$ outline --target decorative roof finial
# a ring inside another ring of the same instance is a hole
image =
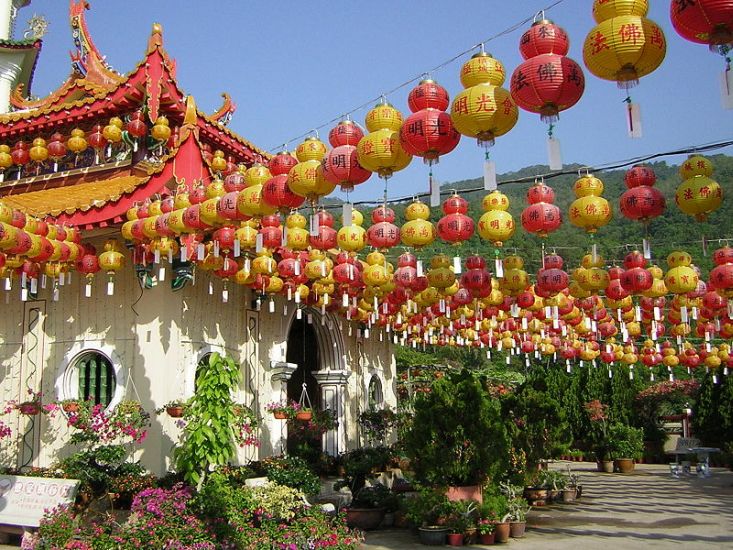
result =
[[[159,23],[154,23],[152,27],[151,35],[148,41],[148,54],[157,47],[162,47],[163,43],[163,26]]]
[[[184,125],[196,125],[197,119],[197,110],[196,106],[195,101],[192,95],[188,95],[186,99],[186,109],[184,119]]]

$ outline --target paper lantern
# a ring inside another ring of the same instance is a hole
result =
[[[522,211],[521,218],[522,225],[527,232],[532,233],[542,238],[559,228],[562,222],[561,213],[560,208],[553,204],[554,200],[554,192],[552,188],[542,183],[537,183],[528,190],[527,195],[529,206]]]
[[[635,165],[625,174],[625,183],[628,189],[620,196],[620,210],[622,215],[629,219],[647,222],[663,213],[666,206],[666,201],[662,192],[653,187],[656,180],[656,176],[653,170],[649,167],[641,165]]]
[[[109,124],[104,127],[102,132],[104,137],[112,144],[119,143],[122,139],[123,121],[118,117],[112,117],[109,122]]]
[[[601,180],[591,175],[586,175],[575,181],[574,188],[574,192],[578,198],[570,205],[569,216],[570,222],[574,225],[584,229],[589,233],[594,233],[601,227],[607,224],[612,219],[612,212],[608,201],[600,196],[603,191],[604,186]]]
[[[286,233],[285,237],[286,241],[286,246],[292,250],[304,250],[308,248],[309,242],[309,232],[305,229],[307,222],[306,218],[302,214],[296,213],[291,213],[286,219]]]
[[[487,147],[493,145],[495,138],[505,134],[514,127],[518,119],[518,111],[509,91],[501,87],[505,78],[504,66],[488,54],[482,52],[473,56],[461,69],[461,79],[465,89],[455,96],[451,108],[451,116],[455,129],[460,133],[469,137],[477,138],[478,144]]]
[[[389,104],[379,104],[367,114],[366,123],[369,133],[360,140],[357,146],[359,164],[366,169],[378,173],[381,178],[388,178],[396,171],[403,169],[408,166],[412,158],[402,147],[399,134],[402,123],[402,114]]]
[[[400,241],[400,228],[393,223],[395,219],[395,214],[393,210],[385,206],[379,206],[371,214],[373,224],[368,229],[366,235],[367,241],[370,246],[379,249],[387,249],[397,245]]]
[[[284,213],[301,206],[305,202],[305,197],[295,194],[288,186],[288,174],[278,174],[269,179],[264,185],[262,189],[262,198],[264,202]]]
[[[345,145],[356,146],[361,138],[364,136],[363,132],[359,126],[350,120],[343,120],[329,132],[329,141],[332,147],[334,148]]]
[[[365,236],[366,232],[361,225],[363,222],[363,215],[357,210],[352,210],[352,224],[348,226],[344,226],[337,232],[337,242],[340,249],[349,252],[356,252],[364,248],[365,244]]]
[[[33,140],[32,146],[29,151],[29,156],[31,161],[38,163],[42,163],[48,158],[49,154],[48,149],[46,145],[46,141],[42,138],[37,138]]]
[[[270,172],[272,176],[283,175],[283,174],[287,175],[289,172],[298,162],[297,158],[296,158],[286,151],[277,154],[270,159],[268,166]]]
[[[594,0],[593,13],[598,25],[591,30],[585,40],[583,51],[585,66],[596,76],[605,80],[616,81],[619,87],[626,89],[635,86],[640,78],[654,71],[662,62],[666,53],[666,42],[662,29],[655,23],[645,17],[648,10],[647,0],[632,1],[626,0]]]
[[[324,178],[334,185],[339,185],[342,191],[350,191],[357,185],[366,182],[371,176],[372,172],[362,167],[359,163],[358,155],[356,146],[351,144],[344,144],[335,147],[327,153],[321,162]],[[354,139],[356,134],[352,134],[348,139]]]
[[[665,285],[669,291],[675,294],[684,294],[696,290],[698,283],[698,274],[691,266],[691,256],[685,252],[675,251],[668,255],[667,261],[670,268],[667,273],[664,279]]]
[[[296,148],[296,157],[300,163],[311,160],[320,161],[325,155],[327,151],[326,145],[317,138],[319,137],[309,136]]]
[[[273,175],[267,167],[258,162],[256,162],[244,172],[244,181],[246,187],[252,187],[258,185],[264,185]]]
[[[709,277],[710,285],[719,293],[729,299],[733,299],[733,248],[726,246],[719,249],[714,253],[713,258],[716,265],[711,271]]]
[[[428,221],[430,214],[430,207],[418,200],[416,200],[405,208],[405,216],[408,221],[401,226],[401,239],[404,244],[418,249],[433,242],[436,235],[436,231],[434,225]]]
[[[717,50],[724,54],[723,48],[733,43],[733,0],[701,0],[689,1],[672,0],[670,4],[670,14],[672,23],[677,33],[687,40],[698,43],[708,44],[711,50]]]
[[[585,87],[585,81],[582,69],[576,62],[566,56],[569,46],[568,37],[564,30],[550,21],[542,20],[534,23],[530,29],[523,34],[520,40],[520,51],[525,61],[516,68],[511,78],[511,95],[516,104],[527,111],[540,114],[543,122],[555,122],[559,117],[559,112],[574,106],[582,95]]]
[[[465,213],[469,210],[467,201],[458,195],[454,195],[444,201],[442,207],[445,215],[437,222],[437,230],[438,236],[445,241],[454,244],[470,239],[474,232],[474,221]]]
[[[496,190],[485,196],[482,202],[482,207],[485,211],[479,220],[478,225],[478,230],[480,237],[491,242],[496,246],[499,247],[514,234],[515,228],[515,224],[512,215],[507,211],[509,207],[509,201],[507,196]]]
[[[275,249],[281,246],[282,240],[282,228],[279,214],[271,214],[263,217],[261,221],[262,228],[261,226],[260,232],[262,235],[263,247],[270,249]]]
[[[714,180],[709,177],[713,172],[713,166],[709,160],[699,156],[693,156],[680,166],[680,174],[684,180],[676,190],[675,201],[682,212],[694,217],[699,221],[705,221],[708,215],[719,208],[723,199],[723,191],[721,186]]]

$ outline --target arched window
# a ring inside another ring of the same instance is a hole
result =
[[[383,394],[381,381],[377,375],[373,375],[370,380],[368,388],[368,405],[369,409],[373,410],[381,408],[383,405]]]
[[[202,355],[197,364],[196,370],[194,378],[194,393],[196,393],[198,386],[199,378],[202,366],[204,366],[208,364],[210,356],[213,354],[209,352]]]
[[[71,375],[72,384],[76,380],[76,392],[79,399],[90,400],[97,404],[101,404],[107,407],[113,398],[117,384],[117,380],[114,368],[108,357],[98,351],[86,351],[73,360],[70,368],[76,372]]]

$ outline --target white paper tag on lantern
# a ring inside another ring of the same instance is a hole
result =
[[[680,319],[681,323],[686,324],[689,322],[688,314],[688,310],[686,306],[682,306],[680,309]]]
[[[424,269],[422,260],[417,260],[416,269],[416,273],[417,277],[423,277],[424,275]]]
[[[692,306],[692,319],[696,321],[698,318],[698,311],[697,307]]]
[[[158,278],[159,282],[164,282],[165,280],[166,275],[166,271],[165,267],[160,267],[159,270]]]
[[[187,248],[184,244],[180,249],[180,261],[182,262],[186,262],[187,260]]]
[[[5,279],[5,290],[8,291],[12,289],[12,283],[10,278],[9,277]]]
[[[496,277],[499,278],[504,278],[503,263],[502,259],[498,258],[496,259],[495,260],[495,269]]]
[[[294,273],[296,277],[301,275],[301,264],[299,260],[296,260],[294,264]]]
[[[721,92],[721,101],[723,109],[733,109],[733,71],[729,68],[722,72],[720,76]]]
[[[233,256],[236,258],[240,256],[241,252],[241,246],[240,241],[238,238],[234,240],[233,245]]]
[[[222,291],[222,302],[224,303],[228,303],[229,293],[227,288],[224,288]]]
[[[213,284],[210,280],[208,287],[208,293],[209,295],[213,295],[214,291]]]
[[[461,262],[461,258],[459,256],[455,256],[453,259],[453,265],[454,273],[457,274],[461,274],[462,270]]]
[[[430,207],[436,207],[440,205],[440,184],[437,179],[430,176],[429,180],[430,182]]]
[[[643,257],[648,260],[652,259],[651,258],[651,249],[649,240],[645,238],[642,243],[643,245]]]
[[[92,287],[90,283],[87,283],[85,286],[85,296],[86,298],[90,298],[92,293]]]
[[[287,244],[287,236],[288,230],[287,226],[283,226],[281,234],[281,246],[285,247]]]
[[[727,307],[728,317],[733,318],[733,300],[728,300],[727,305]]]
[[[55,286],[54,287],[52,291],[52,301],[57,302],[58,302],[59,298],[59,288]]]
[[[205,254],[205,248],[203,244],[198,244],[197,247],[197,260],[201,262],[204,258]]]
[[[559,140],[553,137],[548,137],[547,142],[548,162],[550,170],[561,170],[563,167],[560,144]]]
[[[21,301],[25,302],[26,301],[28,300],[28,289],[24,287],[22,287],[21,290]]]
[[[342,220],[344,228],[352,225],[352,203],[347,203],[343,205]]]
[[[661,320],[661,313],[660,308],[655,306],[653,309],[653,311],[654,321],[658,321],[657,322]]]
[[[64,286],[65,282],[65,273],[63,272],[61,272],[59,276],[58,282],[59,286]]]
[[[627,111],[627,121],[628,137],[636,139],[642,137],[642,127],[640,107],[639,104],[633,103],[628,103],[626,107]]]
[[[47,284],[47,276],[44,274],[42,274],[41,277],[41,288],[44,289],[46,288]]]
[[[38,290],[38,280],[35,278],[31,278],[30,285],[30,293],[32,294],[36,294]]]
[[[488,160],[484,162],[484,170],[483,174],[484,178],[484,189],[487,191],[493,191],[498,188],[496,172],[496,166],[494,162]]]
[[[319,232],[318,216],[312,213],[309,218],[309,232],[310,236],[318,236]]]

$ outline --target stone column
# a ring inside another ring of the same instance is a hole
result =
[[[268,398],[264,402],[260,402],[262,409],[261,413],[263,418],[263,439],[262,444],[266,443],[264,435],[269,434],[268,440],[269,448],[264,448],[264,455],[275,455],[284,454],[286,449],[287,437],[287,421],[275,419],[273,415],[263,408],[267,403],[280,401],[283,397],[287,398],[287,383],[297,368],[297,364],[280,361],[271,361],[269,370],[271,387]]]
[[[334,430],[330,430],[323,435],[323,451],[333,457],[346,450],[345,402],[347,382],[351,372],[346,370],[322,370],[312,373],[318,382],[321,393],[321,401],[323,409],[329,409],[334,412],[338,425]]]
[[[6,113],[10,111],[10,97],[14,86],[21,72],[22,68],[20,64],[23,57],[16,53],[5,53],[0,56],[0,113]]]

